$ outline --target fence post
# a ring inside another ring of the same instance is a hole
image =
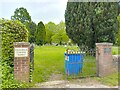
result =
[[[29,76],[30,62],[30,44],[26,42],[15,42],[14,45],[14,76],[15,80],[23,81],[28,82],[29,82]]]
[[[96,43],[96,50],[97,48],[96,53],[97,67],[97,76],[101,77],[106,76],[112,73],[113,72],[112,61],[112,45],[114,44],[110,43]]]

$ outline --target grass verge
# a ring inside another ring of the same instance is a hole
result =
[[[113,74],[103,77],[99,78],[101,77],[96,77],[94,78],[103,84],[111,86],[118,86],[118,73],[113,73]]]

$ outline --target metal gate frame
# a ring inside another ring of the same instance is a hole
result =
[[[30,64],[32,64],[32,70],[34,70],[34,45],[32,43],[30,46]]]
[[[96,49],[88,49],[90,50],[86,49],[88,50],[80,50],[80,52],[84,54],[83,64],[82,73],[79,74],[80,77],[95,77],[97,74],[96,59]]]

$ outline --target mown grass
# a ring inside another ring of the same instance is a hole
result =
[[[50,76],[54,73],[55,74],[61,74],[63,75],[63,79],[68,79],[72,77],[68,77],[65,73],[64,58],[64,53],[67,48],[68,47],[58,46],[40,46],[42,47],[37,46],[35,47],[34,60],[34,68],[33,79],[33,83],[37,83],[47,81]],[[84,77],[95,76],[96,74],[96,62],[95,57],[86,57],[85,61],[86,60],[90,60],[83,63],[83,66],[82,73],[79,74],[78,77]],[[103,78],[96,77],[94,78],[101,82],[109,85],[117,85],[118,81],[118,77],[117,74],[113,74]],[[113,48],[115,53],[117,53],[117,52],[116,48]],[[77,48],[75,45],[73,48],[77,49]]]
[[[33,78],[33,82],[40,82],[47,81],[47,80],[52,73],[62,73],[63,75],[64,71],[64,53],[66,49],[65,47],[59,46],[43,46],[39,47],[37,46],[35,47],[34,62],[34,71]]]
[[[116,46],[113,46],[112,49],[112,54],[115,55],[120,54],[120,50],[119,52],[120,48],[120,47]]]

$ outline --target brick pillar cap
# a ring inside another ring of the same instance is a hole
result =
[[[106,43],[96,43],[97,47],[98,45],[100,46],[103,45],[101,46],[106,45],[112,46],[113,44],[114,43],[110,43],[104,42]]]
[[[12,44],[17,45],[30,45],[30,43],[28,42],[15,42]]]

